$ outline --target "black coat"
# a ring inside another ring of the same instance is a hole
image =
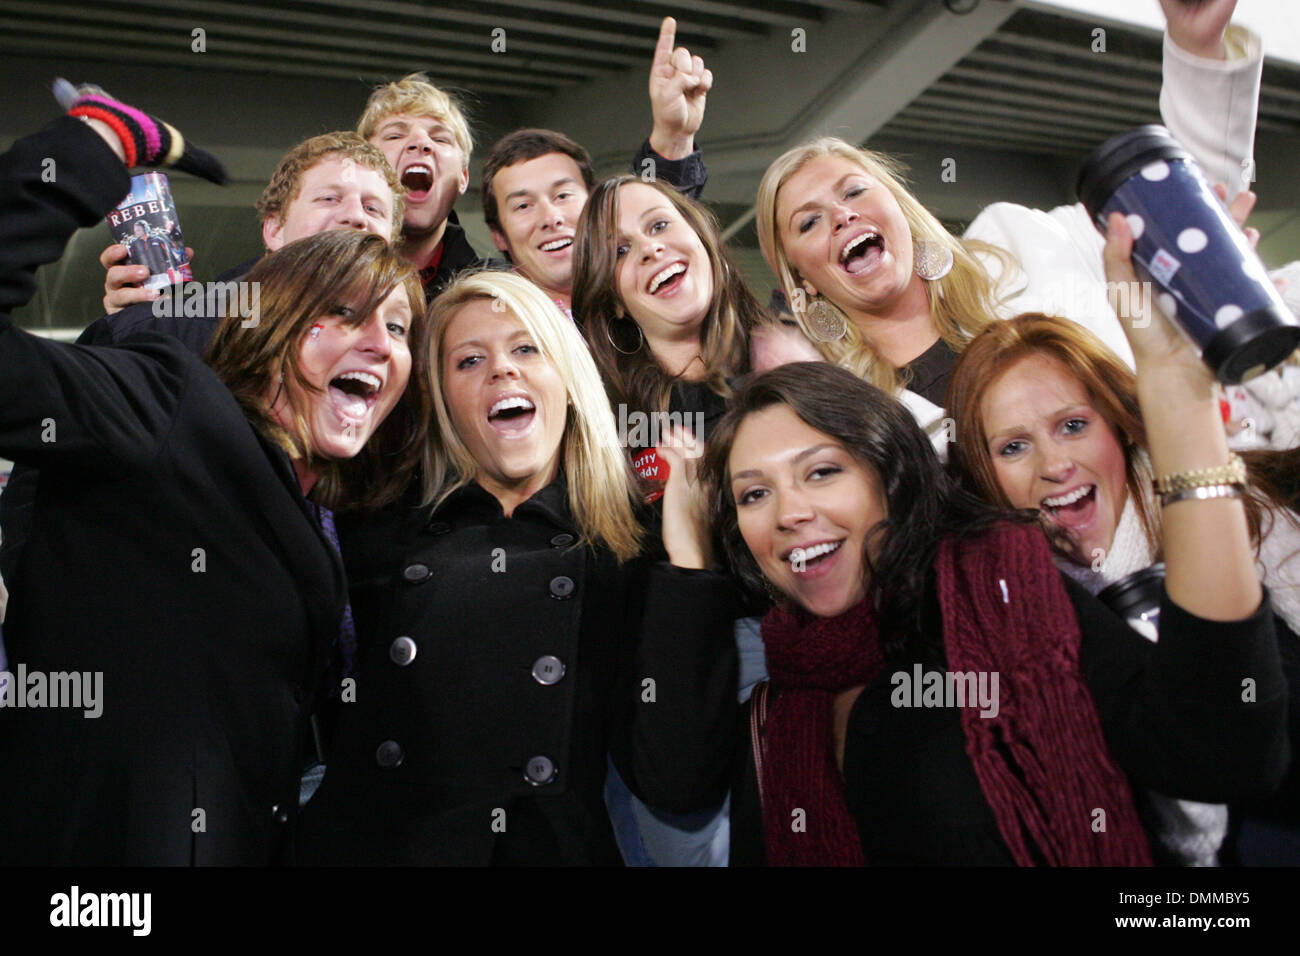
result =
[[[1286,686],[1280,666],[1271,610],[1266,597],[1256,614],[1240,622],[1213,622],[1193,616],[1165,598],[1160,615],[1161,640],[1153,645],[1075,582],[1061,576],[1081,628],[1079,667],[1098,710],[1109,751],[1134,784],[1176,797],[1213,802],[1270,793],[1287,767]],[[846,729],[843,770],[846,803],[857,824],[864,856],[869,865],[1010,865],[1014,862],[976,775],[957,708],[903,708],[892,706],[892,673],[913,669],[911,660],[888,664],[855,700]],[[765,859],[762,816],[750,740],[749,705],[744,706],[744,732],[737,736],[739,759],[732,798],[731,865],[761,865]],[[942,617],[935,589],[922,625],[936,639],[942,632]],[[1241,706],[1242,674],[1257,679],[1255,704]],[[945,670],[943,660],[921,660],[924,670]]]
[[[663,810],[687,811],[718,804],[726,790],[738,663],[732,636],[733,607],[726,577],[641,558],[619,567],[609,553],[578,546],[562,480],[557,480],[505,518],[496,499],[475,484],[460,490],[433,514],[412,508],[339,521],[361,651],[355,702],[343,703],[322,786],[303,812],[299,858],[302,862],[357,864],[621,864],[603,799],[607,752],[634,791]]]
[[[127,174],[99,137],[76,119],[63,119],[0,156],[0,454],[41,468],[30,539],[14,582],[5,629],[11,667],[43,672],[101,672],[102,716],[88,720],[81,709],[0,709],[0,862],[48,864],[266,864],[278,859],[295,811],[306,718],[338,628],[345,592],[341,561],[323,536],[284,453],[261,438],[223,384],[191,351],[172,337],[147,335],[125,340],[118,348],[81,348],[39,339],[16,328],[7,314],[35,291],[34,267],[58,258],[76,226],[93,224],[128,191]],[[42,182],[42,159],[56,159],[57,181]]]

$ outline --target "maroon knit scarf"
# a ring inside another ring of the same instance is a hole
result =
[[[1125,775],[1114,764],[1103,737],[1098,712],[1077,666],[1080,638],[1077,619],[1040,530],[1005,523],[978,540],[943,542],[936,565],[947,665],[953,672],[999,673],[999,711],[995,717],[981,718],[979,706],[964,707],[961,716],[967,751],[1004,840],[1017,865],[1151,865],[1149,850]],[[859,833],[846,805],[832,744],[831,705],[837,692],[872,682],[884,666],[876,612],[869,598],[836,618],[822,619],[780,606],[766,615],[762,630],[774,694],[766,723],[762,793],[766,852],[769,865],[863,865]]]

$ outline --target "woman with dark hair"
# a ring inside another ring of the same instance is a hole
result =
[[[733,380],[749,370],[748,337],[751,330],[772,321],[750,292],[722,242],[716,220],[707,210],[664,184],[625,174],[604,180],[592,191],[579,223],[574,264],[574,315],[581,325],[615,406],[645,413],[678,412],[703,413],[706,433],[721,414]]]
[[[1055,568],[1041,531],[956,489],[905,408],[846,371],[823,364],[794,364],[769,372],[739,391],[705,458],[714,514],[733,568],[750,583],[765,583],[782,601],[762,625],[772,682],[751,699],[745,758],[733,788],[732,864],[1146,864],[1150,856],[1128,781],[1207,800],[1265,792],[1277,782],[1285,757],[1283,685],[1269,631],[1272,619],[1241,569],[1226,561],[1217,587],[1200,579],[1189,592],[1174,553],[1163,619],[1182,639],[1151,646]],[[1250,674],[1259,696],[1242,703],[1241,674]]]
[[[991,326],[974,339],[958,360],[948,391],[948,405],[957,425],[951,460],[969,487],[986,500],[1007,507],[1028,509],[1040,516],[1056,543],[1056,564],[1065,573],[1095,595],[1124,594],[1160,560],[1164,549],[1160,504],[1152,488],[1153,475],[1137,380],[1124,363],[1085,329],[1068,320],[1031,313]],[[1253,487],[1243,503],[1256,553],[1256,563],[1275,616],[1278,646],[1292,689],[1300,684],[1300,519],[1288,507],[1276,479],[1294,465],[1295,453],[1250,452],[1245,470]],[[1237,839],[1229,838],[1227,857],[1243,862],[1300,863],[1300,794],[1294,772],[1282,792],[1255,813],[1239,813]],[[1175,862],[1211,864],[1228,834],[1228,809],[1170,801],[1156,795],[1151,800],[1155,834]],[[1300,718],[1294,701],[1291,710],[1291,736],[1300,735]]]
[[[41,467],[41,490],[4,626],[11,668],[28,679],[11,682],[0,722],[0,861],[27,865],[266,865],[286,858],[310,716],[341,629],[346,592],[340,558],[321,524],[325,506],[384,501],[417,462],[413,428],[427,419],[421,388],[405,391],[422,320],[423,295],[410,267],[382,238],[350,229],[317,235],[269,255],[247,277],[257,291],[255,310],[226,314],[208,366],[178,340],[158,335],[128,336],[116,348],[75,347],[38,338],[16,327],[8,314],[34,294],[36,267],[59,258],[75,228],[96,223],[129,190],[126,166],[195,158],[174,129],[101,93],[82,90],[69,117],[17,142],[0,162],[0,455]],[[83,692],[70,701],[29,695],[56,680]],[[185,167],[220,181],[219,163],[209,158]],[[58,164],[58,178],[42,176],[47,159]]]
[[[751,344],[761,364],[792,358],[815,359],[818,355],[795,328],[792,336],[751,294],[721,239],[718,225],[711,212],[662,183],[624,174],[604,180],[592,191],[580,220],[575,243],[573,313],[582,328],[621,423],[683,424],[705,440],[725,409],[733,382],[751,369]],[[633,803],[644,843],[663,845],[642,855],[630,826],[619,825],[626,851],[672,865],[703,859],[722,865],[722,845],[700,821],[657,821]],[[742,662],[742,694],[764,674],[753,610],[736,624]],[[663,428],[624,428],[623,440],[634,454],[654,445],[653,435]],[[628,802],[614,778],[609,799],[617,809]]]
[[[784,366],[743,387],[715,434],[704,465],[715,519],[732,565],[748,582],[765,582],[783,602],[763,621],[771,688],[751,702],[747,753],[733,793],[733,862],[782,864],[929,863],[1138,865],[1152,861],[1129,782],[1178,797],[1219,802],[1270,793],[1286,769],[1285,689],[1272,632],[1272,615],[1255,574],[1239,487],[1201,481],[1228,456],[1209,373],[1167,322],[1125,324],[1135,356],[1153,468],[1173,489],[1163,498],[1167,572],[1161,609],[1162,642],[1151,644],[1056,568],[1042,531],[963,493],[944,474],[922,432],[900,405],[843,369],[817,364]],[[1123,222],[1111,222],[1107,270],[1115,282],[1132,281]]]

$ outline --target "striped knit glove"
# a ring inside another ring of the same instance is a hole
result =
[[[77,87],[61,77],[54,82],[54,95],[70,116],[96,119],[110,125],[122,143],[127,168],[156,166],[173,167],[219,184],[228,183],[229,176],[224,166],[214,155],[187,142],[180,132],[168,124],[140,110],[114,99],[97,86],[87,84]]]

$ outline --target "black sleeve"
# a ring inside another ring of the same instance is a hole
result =
[[[651,170],[654,178],[672,185],[689,198],[699,200],[707,183],[708,173],[702,157],[702,151],[698,148],[685,158],[678,160],[666,159],[653,150],[647,138],[635,154],[632,164],[632,172],[643,177]],[[648,167],[647,160],[654,164]]]
[[[35,269],[59,258],[76,228],[95,223],[126,194],[130,184],[122,164],[97,134],[78,120],[64,117],[38,133],[20,139],[0,159],[0,456],[44,467],[57,463],[91,470],[146,466],[168,428],[185,381],[186,359],[179,347],[153,338],[133,350],[76,347],[39,338],[16,327],[8,313],[27,302],[36,289]]]
[[[1147,642],[1106,606],[1069,579],[1065,582],[1081,628],[1080,668],[1097,706],[1108,746],[1118,762],[1135,783],[1173,797],[1218,803],[1270,793],[1282,779],[1289,758],[1286,731],[1286,692],[1267,594],[1255,614],[1241,621],[1219,622],[1201,619],[1180,608],[1165,595],[1161,605],[1158,643]]]
[[[628,787],[651,808],[673,813],[687,813],[718,806],[725,794],[732,769],[737,701],[738,663],[733,632],[736,604],[729,578],[713,571],[682,569],[662,561],[640,563],[634,587],[642,596],[626,629],[636,635],[634,647],[624,657],[629,666],[620,684],[610,752]]]
[[[102,316],[90,325],[77,340],[78,345],[123,345],[133,336],[148,333],[163,334],[177,339],[196,356],[202,359],[220,323],[220,316],[210,309],[209,305],[239,294],[232,288],[218,298],[218,283],[188,284],[190,290],[202,289],[202,295],[195,291],[186,293],[180,284],[167,288],[159,299],[130,305],[111,315]],[[196,314],[196,305],[201,307],[201,314]],[[233,279],[227,285],[233,286]]]

